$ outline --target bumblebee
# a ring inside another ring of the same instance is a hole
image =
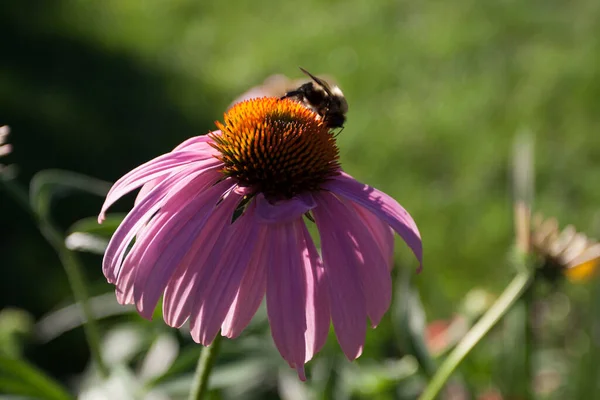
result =
[[[330,85],[322,79],[318,78],[303,68],[300,68],[303,73],[310,77],[312,81],[308,82],[293,90],[288,92],[279,99],[293,98],[301,102],[308,108],[321,116],[326,125],[331,129],[342,128],[346,120],[346,114],[348,110],[348,104],[340,88],[334,85]]]

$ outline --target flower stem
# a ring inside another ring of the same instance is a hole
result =
[[[198,400],[203,399],[208,389],[208,383],[210,374],[220,348],[220,344],[222,340],[222,336],[218,334],[211,345],[202,349],[197,366],[191,388],[189,395],[188,400]]]
[[[89,302],[89,295],[85,278],[81,271],[79,260],[73,252],[66,247],[64,239],[61,234],[54,229],[47,221],[40,220],[39,229],[58,254],[67,275],[76,302],[80,305],[85,321],[83,325],[84,331],[90,350],[91,356],[103,378],[108,377],[109,373],[101,354],[100,336],[98,327]]]
[[[434,400],[457,367],[468,354],[475,346],[487,333],[506,313],[528,288],[533,279],[534,274],[528,270],[519,272],[497,300],[483,316],[469,331],[444,361],[418,400]]]
[[[80,306],[85,319],[83,326],[85,335],[89,346],[92,359],[97,367],[100,374],[103,378],[108,377],[109,373],[101,355],[100,336],[98,327],[88,300],[90,296],[89,295],[85,278],[81,271],[79,261],[75,254],[66,247],[64,239],[58,230],[55,229],[49,220],[34,212],[29,203],[26,191],[12,180],[0,180],[14,200],[30,214],[35,221],[38,228],[44,237],[54,249],[58,255],[67,275],[75,300]]]

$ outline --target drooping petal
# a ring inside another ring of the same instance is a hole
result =
[[[373,237],[385,259],[389,270],[391,270],[393,266],[394,238],[394,231],[387,223],[363,207],[353,202],[345,202],[346,205],[354,209],[357,215],[368,228],[370,233]]]
[[[206,151],[212,154],[218,154],[218,152],[209,144],[215,141],[213,141],[210,136],[206,135],[202,135],[189,138],[177,146],[172,152],[179,151],[189,150],[198,151]],[[220,130],[212,133],[215,134],[220,134]]]
[[[177,188],[186,186],[192,178],[185,173],[180,172],[172,176],[172,179],[162,182],[149,192],[147,196],[140,201],[127,215],[114,233],[107,247],[103,260],[103,272],[109,282],[114,284],[117,279],[121,269],[121,265],[125,256],[128,247],[133,239],[138,233],[158,211],[162,205],[166,196],[173,187]]]
[[[341,347],[347,358],[352,360],[360,356],[366,335],[367,309],[365,296],[361,282],[360,264],[363,262],[352,235],[345,223],[341,222],[339,209],[345,207],[330,194],[324,193],[314,194],[318,205],[312,212],[315,218],[321,239],[321,247],[325,274],[328,285],[330,310],[335,332]]]
[[[121,264],[128,246],[135,236],[148,222],[151,217],[159,210],[169,193],[175,194],[187,186],[192,181],[198,179],[201,185],[215,181],[217,174],[215,166],[204,169],[200,169],[192,173],[185,171],[180,171],[158,185],[130,211],[113,235],[106,250],[103,262],[103,272],[107,279],[111,283],[115,283],[119,274]]]
[[[402,207],[392,198],[386,194],[376,189],[357,181],[345,172],[325,184],[324,188],[340,196],[357,203],[381,218],[387,223],[402,237],[414,254],[420,263],[419,270],[422,268],[422,244],[419,231],[414,221],[408,212]]]
[[[168,179],[168,176],[162,176],[158,178],[156,178],[144,184],[140,189],[135,199],[134,204],[135,205],[139,204],[151,191],[153,188],[166,179]]]
[[[203,228],[206,221],[215,207],[219,199],[232,183],[226,180],[208,187],[214,181],[201,185],[195,185],[189,184],[164,204],[159,216],[166,215],[167,217],[152,235],[147,243],[140,241],[140,247],[145,249],[137,268],[134,287],[134,297],[139,313],[146,318],[150,318],[158,301],[173,273],[188,251],[194,240]]]
[[[193,151],[181,151],[177,152],[173,152],[162,155],[136,168],[119,179],[111,188],[102,207],[101,211],[98,218],[100,224],[103,220],[107,209],[118,199],[129,192],[155,179],[165,175],[177,172],[178,168],[183,168],[191,172],[213,166],[219,165],[221,162],[208,153],[201,153]]]
[[[333,229],[341,233],[337,238],[340,246],[346,246],[348,254],[354,252],[354,265],[348,265],[348,268],[356,268],[366,303],[367,314],[371,321],[372,326],[376,327],[391,304],[392,294],[392,282],[388,255],[383,252],[365,221],[348,200],[341,200],[330,193],[324,192],[316,196],[320,205],[327,208],[331,220],[336,222]],[[323,251],[327,250],[323,244]]]
[[[222,246],[221,240],[227,235],[222,232],[230,226],[231,216],[240,197],[234,193],[230,193],[211,214],[189,248],[184,258],[174,271],[166,288],[163,303],[163,310],[165,322],[169,325],[175,327],[181,327],[190,316],[194,305],[196,293],[202,277],[201,271],[206,267],[208,258],[215,246]]]
[[[224,245],[220,248],[215,245],[207,262],[208,266],[215,265],[210,276],[204,275],[206,285],[199,279],[195,302],[202,304],[199,313],[195,313],[191,318],[191,332],[194,339],[205,345],[209,345],[217,335],[233,302],[240,287],[240,283],[249,266],[253,254],[259,228],[255,222],[254,213],[254,207],[249,207],[243,216],[239,218],[227,229],[228,233],[223,239]],[[202,270],[208,272],[209,267]]]
[[[116,298],[119,304],[125,305],[128,304],[134,304],[134,299],[133,295],[134,287],[134,282],[136,267],[135,261],[131,259],[129,260],[126,259],[121,267],[121,271],[116,280],[115,285]]]
[[[211,246],[199,246],[191,262],[192,264],[190,271],[194,273],[190,283],[181,283],[178,290],[185,290],[192,289],[184,305],[180,305],[190,317],[190,324],[192,339],[207,346],[210,342],[205,343],[200,340],[200,330],[203,323],[201,316],[203,309],[205,297],[210,285],[214,284],[212,280],[214,276],[219,275],[218,266],[220,257],[224,255],[224,249],[228,243],[228,239],[232,231],[231,217],[242,196],[232,190],[226,198],[220,203],[214,213],[215,220],[212,235],[215,241],[211,241]],[[219,219],[215,219],[218,215]]]
[[[218,152],[209,144],[214,142],[209,135],[203,135],[190,138],[181,143],[172,152],[181,151],[195,151],[199,153],[203,153],[200,158],[206,158],[206,154],[214,156],[218,155]],[[164,175],[144,184],[141,188],[136,198],[135,203],[136,204],[154,187],[163,180],[168,178]],[[212,134],[220,134],[220,131],[216,131]]]
[[[272,224],[268,232],[267,243],[270,243],[267,280],[267,310],[271,328],[271,332],[276,346],[284,359],[289,363],[292,368],[303,368],[306,355],[304,336],[304,332],[307,328],[304,316],[304,306],[306,299],[304,271],[298,258],[293,255],[298,252],[297,245],[297,239],[293,224]],[[298,370],[302,380],[306,380],[302,370]]]
[[[287,200],[271,203],[261,195],[257,196],[255,202],[257,209],[257,221],[268,225],[274,224],[293,223],[297,240],[298,248],[302,253],[306,282],[306,304],[305,304],[307,328],[305,336],[306,344],[306,361],[310,360],[314,354],[320,350],[325,343],[329,329],[330,319],[327,291],[322,262],[314,243],[302,219],[303,215],[317,205],[311,194],[306,193]]]
[[[305,362],[309,361],[318,352],[322,349],[326,342],[330,325],[330,314],[327,283],[323,263],[320,257],[308,230],[305,224],[301,223],[296,225],[303,244],[306,248],[304,264],[305,268],[307,287],[306,317],[307,323],[307,329],[305,334],[306,346],[306,357]]]
[[[140,260],[145,250],[144,244],[148,243],[162,224],[166,221],[169,215],[163,214],[155,217],[149,222],[147,226],[138,233],[136,239],[135,243],[123,261],[115,283],[117,300],[121,304],[135,304],[134,294],[135,279]]]
[[[231,338],[235,338],[245,329],[259,308],[266,291],[268,253],[265,249],[267,245],[266,240],[268,225],[261,225],[257,234],[257,243],[250,262],[244,276],[241,281],[239,289],[233,302],[221,327],[222,335]]]
[[[295,222],[269,225],[266,241],[269,247],[265,250],[269,255],[267,282],[267,308],[273,339],[283,358],[298,372],[300,379],[305,380],[304,365],[323,345],[326,339],[329,325],[329,309],[324,291],[322,266],[312,242],[302,219],[298,218]]]
[[[122,269],[122,264],[128,247],[135,236],[157,211],[159,210],[165,195],[173,184],[172,182],[164,182],[153,190],[132,210],[128,214],[119,226],[111,238],[104,255],[103,262],[103,272],[109,283],[116,283]]]
[[[278,223],[291,222],[296,220],[316,206],[314,200],[309,193],[300,195],[288,200],[282,200],[275,203],[272,203],[265,198],[263,194],[256,195],[257,218],[260,223]]]

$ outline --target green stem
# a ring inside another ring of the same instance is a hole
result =
[[[436,369],[436,365],[435,361],[430,354],[424,339],[424,335],[419,333],[413,329],[409,329],[409,333],[408,333],[412,351],[412,354],[416,359],[422,371],[429,380],[434,376]],[[407,312],[414,312],[410,308]]]
[[[444,361],[418,400],[434,400],[457,367],[468,354],[475,346],[487,333],[506,313],[528,288],[533,278],[533,273],[529,271],[523,271],[517,274],[498,299],[482,317],[469,331]]]
[[[29,213],[36,222],[38,228],[44,237],[56,251],[65,270],[75,299],[80,306],[86,322],[83,326],[86,337],[92,358],[100,373],[103,378],[108,377],[109,372],[103,360],[101,353],[100,336],[98,327],[88,300],[90,296],[89,295],[85,278],[81,271],[80,264],[75,254],[66,247],[64,239],[58,230],[53,227],[49,220],[34,212],[30,206],[26,192],[24,189],[10,180],[1,180],[8,192],[16,201],[21,206]]]
[[[39,226],[40,230],[46,239],[54,248],[58,254],[66,272],[75,300],[80,306],[85,319],[83,326],[87,341],[90,348],[91,355],[102,377],[108,377],[109,372],[102,358],[99,330],[92,310],[89,301],[90,297],[84,275],[82,274],[79,261],[75,254],[66,247],[64,239],[50,224],[41,219]]]
[[[218,334],[211,345],[202,349],[195,373],[188,399],[189,400],[199,400],[204,398],[208,390],[208,383],[210,374],[220,348],[220,344],[222,340],[222,336]]]

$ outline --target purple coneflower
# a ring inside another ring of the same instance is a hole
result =
[[[6,143],[8,135],[10,132],[10,128],[7,126],[0,126],[0,157],[6,156],[12,152],[12,146]],[[8,173],[11,167],[7,167],[0,162],[0,174],[1,174],[0,178],[5,178],[12,174]]]
[[[0,157],[9,154],[12,150],[12,148],[10,144],[6,144],[6,139],[10,131],[9,127],[7,126],[0,126]]]
[[[393,265],[394,230],[402,237],[420,262],[422,257],[420,234],[411,216],[390,196],[357,181],[341,170],[334,135],[319,116],[299,103],[288,99],[260,98],[237,103],[225,115],[223,124],[217,123],[220,130],[187,140],[175,149],[140,166],[118,180],[108,194],[99,217],[101,223],[106,209],[125,194],[142,186],[134,206],[112,237],[103,261],[103,271],[109,282],[115,284],[118,301],[123,304],[135,304],[142,317],[150,318],[162,295],[164,320],[169,326],[180,327],[189,319],[192,338],[203,345],[210,345],[218,333],[231,338],[238,336],[249,323],[265,296],[273,339],[283,358],[305,379],[304,365],[324,345],[332,321],[340,345],[348,359],[353,360],[361,354],[365,338],[367,317],[375,328],[390,305],[392,292],[390,270]],[[321,253],[317,249],[305,224],[315,222],[321,239]]]

